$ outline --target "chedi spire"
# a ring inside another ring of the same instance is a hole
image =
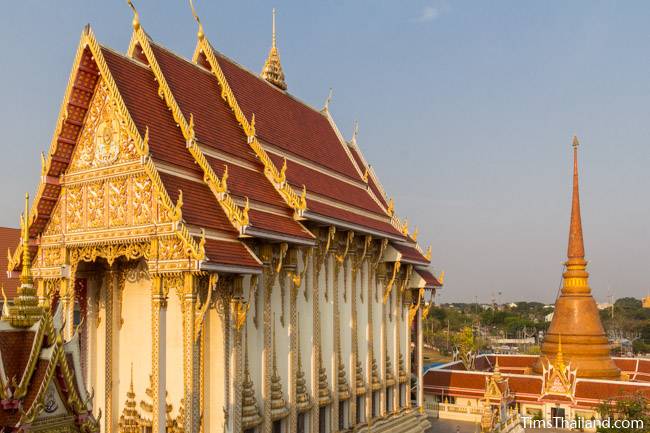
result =
[[[585,257],[580,208],[578,170],[578,138],[573,138],[573,180],[572,205],[566,267],[563,276],[563,284],[560,296],[556,301],[554,315],[541,349],[542,355],[533,369],[538,373],[543,372],[544,357],[551,363],[557,360],[569,363],[577,372],[577,377],[598,378],[619,378],[620,372],[610,357],[610,348],[588,280],[589,275],[586,270],[587,264]]]
[[[273,9],[272,28],[272,45],[260,76],[270,83],[283,90],[287,90],[287,85],[285,81],[285,78],[280,59],[280,56],[276,44],[276,34],[275,13],[275,9]]]

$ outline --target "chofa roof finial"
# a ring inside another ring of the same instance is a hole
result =
[[[198,25],[198,27],[197,36],[199,40],[203,40],[205,36],[205,35],[202,24],[194,6],[193,1],[194,0],[189,0],[190,5],[193,16],[196,21]]]
[[[140,29],[140,24],[139,15],[132,1],[133,0],[127,0],[128,5],[129,5],[132,10],[134,15],[133,18],[132,25],[134,30],[136,30],[136,31]]]

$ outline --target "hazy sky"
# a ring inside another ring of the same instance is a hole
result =
[[[554,300],[565,258],[570,206],[571,135],[580,136],[583,225],[592,288],[601,302],[611,290],[615,296],[646,296],[650,287],[650,146],[650,2],[543,1],[473,2],[346,0],[196,1],[208,37],[216,48],[253,70],[260,70],[270,44],[272,6],[278,8],[278,42],[290,92],[320,108],[331,86],[335,92],[330,108],[340,128],[349,136],[355,118],[360,121],[359,143],[390,195],[395,196],[397,212],[419,226],[422,246],[432,243],[434,267],[446,270],[446,283],[438,301],[489,301],[493,292],[502,292],[501,300]],[[90,22],[100,42],[125,52],[131,34],[131,12],[123,1],[56,0],[44,1],[23,0],[4,3],[0,20],[0,126],[2,134],[0,225],[17,226],[24,191],[34,191],[40,174],[40,152],[48,148],[82,26]],[[185,0],[135,0],[144,28],[156,40],[189,58],[195,43],[196,28]]]

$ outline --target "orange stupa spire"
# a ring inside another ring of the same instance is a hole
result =
[[[559,356],[577,370],[577,377],[602,378],[616,378],[620,376],[620,371],[611,359],[610,348],[588,280],[589,275],[586,270],[587,264],[585,257],[579,195],[578,150],[579,143],[577,137],[573,138],[573,182],[572,205],[566,266],[561,293],[556,301],[554,315],[541,349],[542,355],[534,370],[539,373],[543,370],[543,357],[552,362]]]

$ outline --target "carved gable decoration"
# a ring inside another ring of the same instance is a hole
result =
[[[88,111],[84,125],[69,172],[74,172],[107,166],[112,164],[134,160],[138,158],[133,138],[130,135],[126,126],[126,122],[119,110],[116,102],[111,96],[105,81],[100,81]]]
[[[562,362],[556,362],[552,363],[548,362],[544,365],[543,376],[543,396],[548,395],[552,395],[565,396],[573,399],[575,380],[577,376],[575,369],[571,368],[571,364],[565,364]]]

